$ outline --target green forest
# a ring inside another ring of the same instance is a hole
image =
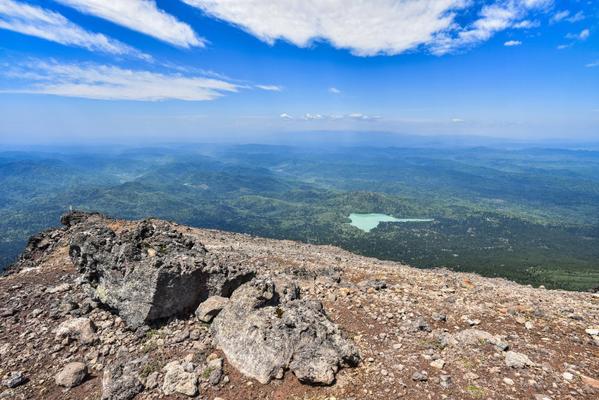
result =
[[[45,149],[0,152],[0,268],[9,265],[21,251],[30,235],[58,224],[60,214],[71,208],[97,211],[120,218],[158,217],[193,226],[219,229],[320,244],[333,244],[359,254],[403,262],[421,268],[444,267],[514,280],[522,283],[571,290],[589,290],[599,286],[599,152],[540,148],[446,147],[438,148],[290,146],[274,145],[196,145],[132,149],[124,148],[79,150]],[[399,218],[431,218],[435,221],[423,223],[384,223],[367,233],[349,224],[349,213],[383,213]]]

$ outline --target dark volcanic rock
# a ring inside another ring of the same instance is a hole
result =
[[[126,352],[119,351],[116,362],[108,366],[104,371],[102,382],[102,400],[131,400],[138,394],[143,391],[143,385],[139,379],[138,374],[139,365],[142,364],[143,360],[128,361]]]
[[[274,377],[282,378],[285,369],[291,369],[301,382],[315,384],[332,384],[340,366],[347,365],[355,365],[359,360],[359,355],[353,344],[342,336],[338,327],[327,318],[320,302],[299,299],[299,289],[293,282],[282,280],[277,281],[257,279],[240,287],[233,295],[230,301],[213,321],[212,328],[215,344],[225,353],[228,361],[242,373],[263,383],[267,383]]]
[[[240,285],[253,277],[253,272],[235,265],[228,265],[207,251],[203,245],[192,236],[183,234],[175,229],[174,225],[164,221],[146,220],[139,222],[130,230],[111,229],[111,221],[98,214],[91,214],[86,217],[78,214],[74,218],[63,217],[63,221],[71,224],[72,234],[69,253],[74,263],[83,277],[84,282],[89,283],[93,297],[113,309],[133,328],[175,315],[192,313],[201,302],[214,295],[228,296]]]

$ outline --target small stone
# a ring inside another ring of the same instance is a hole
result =
[[[440,370],[441,368],[442,370],[445,365],[445,361],[442,359],[439,359],[432,361],[430,364],[432,367]]]
[[[414,324],[416,330],[420,331],[431,332],[432,330],[430,326],[426,320],[423,318],[421,317],[417,319]]]
[[[134,370],[132,364],[128,363],[123,353],[118,352],[116,361],[105,368],[100,368],[104,370],[102,382],[102,400],[131,400],[135,398],[137,394],[143,390],[143,386]]]
[[[46,292],[52,294],[58,293],[62,293],[67,291],[71,288],[70,284],[66,283],[64,283],[57,286],[52,287],[47,289]]]
[[[32,311],[30,314],[31,317],[35,318],[42,314],[43,311],[41,309],[37,308],[33,310]]]
[[[87,368],[85,364],[80,362],[71,362],[64,367],[55,377],[55,383],[60,386],[68,388],[72,388],[77,386],[81,384],[87,376],[88,372]]]
[[[507,367],[519,369],[535,365],[526,355],[512,351],[505,352],[505,363]]]
[[[221,381],[223,373],[223,359],[221,358],[210,360],[207,367],[210,372],[208,379],[209,383],[215,386]],[[281,368],[279,376],[284,374],[284,372]],[[278,379],[282,379],[282,376]]]
[[[572,373],[568,372],[564,372],[562,375],[562,376],[565,380],[570,381],[574,379],[574,375]]]
[[[164,367],[165,373],[164,380],[162,388],[164,393],[167,395],[172,395],[176,393],[182,394],[190,397],[194,396],[198,393],[197,382],[197,376],[192,372],[187,372],[179,362],[175,361],[168,364]]]
[[[92,344],[96,339],[96,327],[90,319],[86,318],[73,318],[60,324],[55,333],[56,340],[62,340],[66,338],[71,339],[75,339],[79,341],[83,344]]]
[[[586,333],[592,336],[599,336],[599,328],[590,328],[585,330]]]
[[[415,372],[414,372],[411,377],[412,380],[417,381],[423,382],[428,381],[428,376],[426,372],[426,371],[417,372],[419,371]]]
[[[189,330],[182,330],[184,331],[179,331],[175,332],[175,334],[172,340],[173,343],[180,343],[184,341],[188,338],[190,334]]]
[[[159,372],[153,371],[155,372],[150,373],[146,379],[145,383],[144,385],[147,390],[152,390],[156,388],[159,384],[158,380],[159,376]]]
[[[199,305],[195,312],[196,317],[201,321],[207,323],[211,322],[214,317],[222,310],[229,301],[229,299],[224,297],[217,296],[210,297]]]
[[[503,382],[508,385],[511,386],[515,385],[514,384],[514,381],[510,378],[506,378],[508,377],[504,378],[503,377]]]
[[[448,319],[447,318],[445,314],[437,313],[433,313],[432,318],[432,319],[436,321],[440,321],[444,322]]]
[[[502,351],[506,351],[509,350],[509,344],[503,341],[496,341],[495,344],[496,347]]]
[[[17,310],[16,309],[11,307],[12,308],[1,308],[0,311],[0,317],[4,318],[9,317],[10,317],[16,314]]]
[[[439,376],[440,380],[440,385],[445,389],[447,389],[451,387],[452,383],[452,379],[450,375],[443,374]]]
[[[2,385],[9,388],[14,388],[22,385],[28,382],[28,378],[20,371],[13,371],[2,380]]]

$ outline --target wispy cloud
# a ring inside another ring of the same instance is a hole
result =
[[[173,16],[158,8],[154,0],[119,0],[115,1],[103,0],[54,0],[64,5],[72,7],[83,13],[92,15],[153,37],[176,46],[187,48],[192,47],[205,47],[205,39],[198,37],[189,25],[179,21]]]
[[[339,114],[329,114],[311,113],[307,113],[297,118],[292,115],[288,113],[284,113],[280,114],[280,118],[290,120],[318,121],[327,120],[353,120],[368,121],[381,119],[381,116],[372,115],[368,115],[361,113],[357,113]]]
[[[596,61],[586,64],[585,67],[590,68],[592,68],[599,67],[599,60],[596,60]]]
[[[571,42],[565,44],[561,44],[557,46],[557,49],[562,50],[568,48],[572,46],[577,42],[583,41],[587,40],[590,36],[590,34],[591,34],[589,29],[583,29],[581,32],[577,33],[570,33],[565,36],[565,38],[570,40]]]
[[[267,91],[281,92],[283,89],[283,87],[278,85],[255,85],[256,88]]]
[[[552,4],[552,0],[508,0],[506,1],[498,1],[494,3],[483,6],[479,13],[478,18],[468,26],[457,29],[452,32],[444,32],[438,35],[437,41],[433,44],[433,53],[440,55],[456,51],[457,50],[474,46],[489,39],[498,32],[510,29],[529,29],[536,26],[538,23],[526,18],[530,13],[544,10]]]
[[[63,45],[79,47],[94,51],[118,55],[127,55],[147,59],[152,58],[117,40],[112,39],[102,34],[90,32],[71,22],[61,14],[39,7],[11,0],[0,0],[0,28],[5,29],[59,43]]]
[[[570,33],[566,35],[567,39],[584,41],[585,40],[590,36],[590,30],[588,29],[583,29],[581,32],[577,33]]]
[[[583,20],[586,18],[583,12],[579,11],[575,14],[573,16],[569,10],[563,10],[554,14],[552,18],[550,20],[551,23],[555,23],[563,21],[566,21],[572,23],[578,22]]]
[[[519,46],[522,45],[522,42],[518,40],[509,40],[504,43],[504,46],[509,47]]]
[[[534,11],[546,11],[554,0],[495,0],[491,3],[466,0],[378,0],[375,7],[370,2],[341,0],[309,1],[300,2],[293,0],[266,1],[260,0],[182,0],[187,4],[197,7],[209,15],[236,25],[269,44],[273,44],[278,40],[284,40],[300,47],[306,47],[319,40],[327,41],[336,48],[348,49],[354,54],[360,56],[393,55],[423,47],[431,49],[435,54],[444,54],[477,44],[488,39],[497,32],[510,28],[517,29],[531,28],[539,24],[528,16]],[[480,18],[468,26],[459,26],[459,15],[478,13]]]
[[[340,94],[341,92],[342,91],[335,87],[331,87],[328,89],[329,93],[336,94]]]
[[[454,123],[461,123],[465,122],[465,120],[460,118],[452,118],[451,122]]]
[[[231,82],[199,76],[189,76],[140,70],[123,69],[115,66],[95,64],[66,64],[55,62],[34,61],[18,66],[7,67],[2,73],[12,78],[25,81],[24,85],[2,90],[2,92],[40,94],[45,94],[69,97],[108,100],[122,100],[149,101],[170,100],[201,101],[212,100],[222,96],[226,93],[236,92],[241,88]]]

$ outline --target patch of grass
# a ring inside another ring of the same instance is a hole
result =
[[[477,363],[469,359],[461,359],[460,362],[462,365],[464,369],[466,369],[470,370],[475,368]]]
[[[150,329],[150,330],[146,332],[145,336],[147,340],[149,340],[155,337],[162,337],[163,335],[163,333],[157,329]]]
[[[140,372],[140,377],[145,378],[147,378],[151,373],[159,371],[163,368],[164,364],[164,363],[158,360],[153,360],[148,362],[148,363],[144,365]]]
[[[214,369],[213,367],[208,367],[204,369],[202,373],[202,378],[206,380],[210,377],[211,373],[215,370]]]
[[[474,385],[468,385],[466,388],[466,392],[468,393],[470,397],[477,398],[481,398],[485,396],[485,389]]]

